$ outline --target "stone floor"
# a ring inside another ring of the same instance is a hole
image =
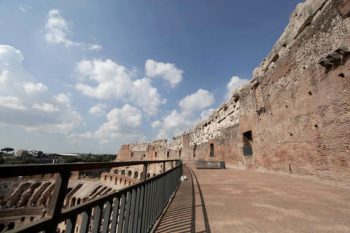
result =
[[[237,170],[230,168],[223,170],[198,170],[190,166],[197,178],[203,194],[211,231],[215,233],[236,232],[242,232],[246,233],[255,232],[283,233],[294,232],[350,232],[350,190],[306,179],[284,175],[261,173],[256,173],[251,171]],[[198,218],[203,219],[199,201],[198,186],[194,179],[188,179],[186,191],[189,192],[187,201],[189,205],[195,203],[195,215],[196,223],[196,232],[205,232],[202,224],[198,223]],[[176,195],[173,202],[177,203],[185,195],[182,191],[181,195]],[[194,193],[195,202],[189,202],[190,196]],[[193,180],[195,188],[190,189]],[[166,232],[179,232],[172,231],[168,228]],[[181,232],[189,232],[185,230]]]

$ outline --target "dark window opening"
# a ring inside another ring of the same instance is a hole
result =
[[[146,157],[146,154],[143,154],[143,157]]]
[[[210,157],[214,157],[214,145],[212,142],[210,145]]]
[[[167,158],[169,158],[169,154],[170,154],[168,150],[167,152]]]
[[[252,146],[253,138],[252,131],[247,131],[243,133],[243,155],[246,156],[252,156],[253,154]]]
[[[312,93],[310,90],[308,93],[311,97]]]
[[[179,150],[179,158],[181,158],[181,152],[183,151]]]
[[[155,152],[155,157],[157,157],[157,152]]]
[[[193,158],[197,157],[196,156],[196,145],[194,145],[193,150]]]

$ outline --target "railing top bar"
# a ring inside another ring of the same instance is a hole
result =
[[[179,160],[145,160],[141,161],[136,161],[114,162],[88,163],[83,163],[61,164],[39,164],[17,165],[12,165],[0,166],[0,178],[8,177],[21,176],[25,176],[38,174],[57,173],[67,172],[74,171],[91,170],[96,169],[117,167],[126,166],[152,164],[167,162],[181,161]]]

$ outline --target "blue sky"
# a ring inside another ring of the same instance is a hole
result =
[[[0,94],[0,148],[10,146],[16,149],[38,149],[47,152],[81,152],[116,153],[122,143],[154,140],[158,138],[171,138],[204,118],[227,98],[231,91],[250,80],[252,71],[268,53],[288,22],[289,16],[299,1],[289,1],[271,0],[267,1],[223,0],[218,1],[200,0],[167,0],[89,1],[85,0],[69,1],[24,1],[8,0],[0,2]]]

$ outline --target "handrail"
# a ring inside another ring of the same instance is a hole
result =
[[[182,165],[181,160],[155,160],[153,161],[140,161],[118,162],[96,163],[53,164],[47,165],[20,165],[0,166],[0,178],[4,178],[14,176],[26,176],[47,173],[57,173],[56,182],[52,195],[47,215],[40,220],[15,229],[8,232],[37,232],[41,231],[50,232],[56,232],[57,225],[63,221],[67,222],[65,232],[75,232],[75,226],[78,216],[82,215],[82,221],[80,232],[89,232],[89,224],[94,229],[101,229],[105,232],[112,228],[111,232],[129,232],[133,228],[137,232],[148,232],[160,214],[170,197],[176,189],[179,184],[179,179],[182,174]],[[158,163],[163,163],[163,173],[155,176],[131,186],[101,196],[68,209],[62,209],[70,175],[72,171],[77,171],[117,167],[121,166],[144,165],[145,170],[149,164],[155,164]],[[176,166],[164,172],[164,164],[169,162],[176,162]],[[91,217],[92,215],[94,220],[90,223]],[[157,195],[157,200],[153,199]]]
[[[143,160],[141,161],[133,161],[111,162],[93,162],[85,163],[81,162],[68,164],[69,163],[55,164],[37,164],[15,165],[10,165],[0,166],[0,178],[12,177],[17,176],[25,176],[38,174],[55,173],[69,170],[70,171],[75,171],[90,170],[104,168],[108,168],[124,166],[145,165],[160,163],[171,162],[178,162],[181,160]]]

